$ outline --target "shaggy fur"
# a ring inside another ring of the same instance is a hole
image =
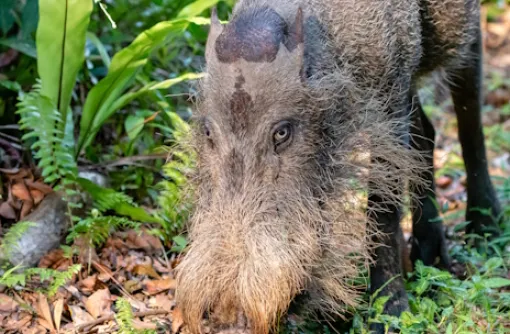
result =
[[[410,148],[407,104],[411,85],[423,74],[439,66],[458,66],[467,59],[466,48],[472,38],[468,22],[478,19],[475,1],[453,0],[327,0],[241,0],[235,7],[231,23],[223,27],[214,17],[206,50],[207,70],[196,112],[198,122],[193,136],[198,154],[198,174],[194,184],[196,207],[189,229],[190,246],[178,269],[178,287],[176,298],[191,332],[199,334],[202,316],[207,312],[221,330],[245,321],[252,333],[268,333],[297,294],[305,290],[309,292],[314,309],[340,314],[358,302],[356,288],[352,282],[370,262],[376,230],[365,214],[367,188],[384,200],[369,207],[375,213],[385,211],[388,203],[401,204],[399,187],[424,168],[421,153]],[[273,136],[274,127],[282,120],[289,121],[293,130],[290,142],[284,147],[274,147]]]

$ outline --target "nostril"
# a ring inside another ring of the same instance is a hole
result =
[[[248,324],[247,319],[243,312],[239,310],[238,312],[237,319],[237,327],[240,328],[246,328]]]
[[[207,312],[204,315],[205,322],[208,329],[207,333],[216,334],[253,334],[249,327],[247,318],[242,310],[238,310],[236,315],[235,312],[230,313],[230,321],[225,321],[228,317],[224,314],[217,314],[213,311],[211,312]]]

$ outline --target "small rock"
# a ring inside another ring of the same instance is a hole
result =
[[[19,239],[16,246],[10,252],[8,260],[14,265],[31,266],[35,266],[45,254],[59,246],[62,238],[67,230],[69,220],[67,216],[67,205],[58,193],[51,193],[45,197],[43,201],[38,205],[34,211],[25,217],[23,221],[25,221],[33,223]]]

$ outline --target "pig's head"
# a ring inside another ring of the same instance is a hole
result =
[[[356,185],[348,180],[360,171],[361,159],[352,157],[368,147],[366,135],[353,135],[362,128],[351,116],[338,120],[331,113],[332,105],[348,104],[347,98],[333,102],[323,96],[340,94],[332,90],[316,95],[304,72],[305,56],[302,11],[297,9],[291,19],[283,19],[274,9],[249,9],[234,17],[228,25],[222,25],[214,14],[206,50],[207,76],[202,83],[200,100],[197,106],[194,139],[198,154],[198,169],[195,186],[196,205],[189,229],[190,246],[178,269],[177,302],[191,331],[199,333],[201,320],[206,313],[217,323],[230,327],[244,321],[253,333],[268,333],[296,295],[304,290],[310,291],[319,305],[343,311],[346,305],[353,305],[356,298],[351,280],[359,275],[359,263],[367,265],[370,234],[364,214],[358,210],[359,202],[354,201]],[[328,81],[339,79],[337,74]]]

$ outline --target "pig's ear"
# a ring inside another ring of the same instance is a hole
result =
[[[301,7],[299,7],[295,18],[293,23],[288,27],[288,35],[285,42],[285,45],[287,48],[291,52],[300,45],[304,43],[304,36],[303,17],[303,13]]]
[[[285,45],[286,49],[290,52],[290,56],[293,60],[293,63],[299,67],[299,71],[303,80],[304,54],[304,34],[303,11],[299,6],[294,21],[291,25],[288,26],[288,34],[285,41]]]
[[[211,60],[216,59],[215,50],[215,43],[217,39],[223,30],[223,26],[219,20],[216,7],[213,7],[211,14],[211,24],[208,38],[206,46],[206,62],[210,62]]]

